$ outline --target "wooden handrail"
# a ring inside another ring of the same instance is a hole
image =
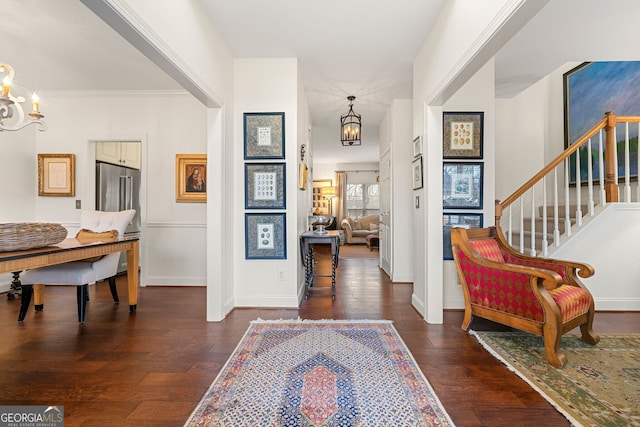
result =
[[[582,147],[588,140],[599,132],[604,129],[606,134],[605,159],[605,164],[606,192],[607,202],[617,201],[618,189],[618,185],[615,181],[614,155],[615,151],[614,130],[616,125],[621,122],[640,123],[640,116],[616,116],[611,112],[606,112],[604,117],[592,128],[581,137],[573,143],[562,153],[520,187],[516,191],[501,202],[496,199],[495,212],[495,216],[496,224],[499,224],[504,209],[517,200],[554,169]]]

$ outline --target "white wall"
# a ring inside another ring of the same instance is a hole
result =
[[[423,135],[425,151],[424,161],[425,186],[419,194],[425,204],[414,212],[414,228],[416,239],[414,250],[416,259],[426,261],[422,263],[415,263],[413,306],[431,323],[442,323],[443,317],[444,299],[442,261],[442,181],[441,173],[442,163],[442,104],[463,86],[466,76],[479,70],[493,57],[500,46],[500,40],[508,40],[526,22],[526,18],[534,15],[546,2],[497,0],[479,2],[468,0],[446,2],[437,21],[422,46],[414,62],[413,87],[414,113],[414,135]]]
[[[236,262],[234,267],[236,282],[234,299],[236,306],[298,307],[302,282],[298,276],[299,249],[298,238],[298,205],[296,195],[298,191],[297,169],[299,154],[298,69],[297,59],[236,59],[234,80],[235,108],[234,112],[235,124],[234,164],[236,168],[234,175],[234,209],[236,213],[232,220],[236,238],[235,257]],[[286,210],[244,210],[245,195],[243,148],[243,116],[244,112],[285,112],[285,160],[263,160],[254,162],[286,162]],[[245,247],[244,212],[266,212],[286,212],[287,260],[245,260]],[[284,274],[284,280],[279,280],[280,272]]]
[[[0,158],[10,161],[13,174],[0,184],[0,198],[11,201],[13,207],[4,204],[2,211],[15,219],[62,223],[73,235],[79,225],[79,211],[75,209],[75,200],[80,200],[84,209],[95,208],[95,140],[138,140],[142,142],[142,177],[141,200],[142,208],[141,267],[141,285],[204,285],[206,281],[206,235],[206,204],[175,203],[175,153],[206,153],[206,108],[189,94],[138,93],[130,95],[88,94],[47,99],[47,131],[35,133],[35,143],[26,143],[17,154],[15,144],[0,143]],[[37,153],[73,153],[76,157],[76,197],[45,197],[37,195]],[[16,197],[15,186],[23,188],[23,195]]]
[[[483,226],[493,225],[495,213],[494,207],[496,179],[495,180],[496,158],[495,142],[496,138],[495,91],[494,62],[490,61],[457,92],[443,106],[444,111],[484,111],[483,158],[479,160],[473,159],[468,161],[484,163],[484,179],[483,206],[482,210],[447,209],[446,212],[458,213],[462,212],[477,213],[483,213]],[[454,262],[446,260],[443,264],[444,308],[464,308],[464,299],[462,289],[459,283]],[[455,159],[448,159],[445,161],[455,161]]]
[[[222,38],[207,18],[201,2],[195,1],[172,1],[170,7],[158,7],[157,3],[144,0],[105,0],[101,2],[85,1],[86,5],[100,16],[121,35],[177,80],[208,108],[206,126],[206,150],[209,168],[215,178],[207,187],[208,205],[206,211],[206,245],[207,321],[220,321],[232,307],[232,290],[235,286],[235,276],[232,268],[235,242],[234,228],[227,226],[229,219],[235,217],[233,188],[234,170],[233,158],[234,152],[233,59]],[[159,120],[166,120],[167,115],[159,115]]]
[[[637,283],[640,275],[640,265],[637,261],[637,244],[640,239],[640,203],[621,203],[607,205],[605,210],[584,226],[561,247],[553,253],[553,258],[572,260],[577,260],[592,265],[595,271],[595,275],[583,281],[594,297],[596,310],[640,310],[640,288]]]
[[[36,128],[32,126],[16,132],[0,132],[0,201],[0,222],[16,222],[33,221],[35,217],[35,196],[38,190],[37,165],[37,157],[35,153]]]

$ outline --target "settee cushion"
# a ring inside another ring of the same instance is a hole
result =
[[[347,219],[352,230],[361,230],[362,228],[360,221],[352,219],[353,218],[347,218]]]
[[[586,291],[578,287],[565,284],[549,291],[549,293],[560,309],[562,316],[562,322],[565,323],[586,312],[589,308],[591,300],[590,294]]]
[[[504,258],[500,249],[497,243],[494,239],[483,239],[481,240],[474,240],[469,242],[471,247],[481,256],[496,262],[505,263]]]

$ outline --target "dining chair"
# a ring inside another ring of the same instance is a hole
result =
[[[36,310],[40,312],[43,308],[43,299],[44,285],[77,285],[77,299],[78,319],[79,323],[83,323],[85,318],[86,303],[88,299],[88,285],[101,280],[108,279],[112,296],[115,302],[119,303],[115,281],[120,257],[120,253],[113,253],[99,257],[39,268],[30,269],[21,274],[22,292],[22,299],[18,321],[22,323],[28,310],[35,285],[37,294],[36,303]],[[80,226],[81,230],[75,237],[82,242],[102,240],[103,241],[124,236],[125,231],[135,214],[135,210],[127,210],[116,212],[110,212],[90,210],[83,210],[80,214]]]

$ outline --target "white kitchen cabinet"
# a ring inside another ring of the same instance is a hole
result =
[[[141,169],[141,144],[137,142],[98,142],[96,145],[96,160],[109,163],[136,169]]]

